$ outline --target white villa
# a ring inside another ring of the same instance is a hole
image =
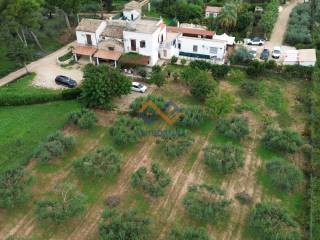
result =
[[[128,53],[137,53],[139,60],[135,63],[144,65],[153,66],[157,63],[159,59],[170,59],[174,56],[181,58],[194,59],[201,59],[220,64],[224,63],[228,45],[234,45],[234,38],[225,35],[216,35],[214,31],[209,31],[205,28],[200,26],[186,24],[176,27],[167,27],[161,19],[141,17],[141,8],[138,2],[132,1],[127,4],[123,11],[124,18],[120,20],[108,20],[82,19],[76,29],[77,45],[73,50],[76,60],[83,56],[89,58],[90,62],[99,64],[103,61],[109,62],[113,62],[115,67],[121,55]]]
[[[222,7],[212,6],[206,6],[205,13],[205,18],[207,18],[211,17],[216,18],[220,13],[222,9]]]

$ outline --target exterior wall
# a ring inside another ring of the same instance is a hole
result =
[[[164,40],[166,36],[165,33],[165,28],[163,32],[160,27],[153,33],[144,33],[125,31],[123,32],[124,40],[124,50],[126,53],[129,52],[135,52],[141,55],[148,56],[150,57],[150,61],[149,66],[154,66],[157,62],[159,58],[159,54],[160,38],[160,33],[164,33]],[[131,50],[131,40],[136,40],[136,51]],[[143,48],[140,47],[140,43],[141,41],[145,41],[145,47]]]
[[[92,44],[93,46],[97,46],[98,42],[99,42],[101,33],[102,33],[106,26],[106,22],[102,22],[98,28],[95,33],[90,32],[76,31],[76,34],[77,42],[80,44],[88,45],[86,35],[90,35],[91,36]]]
[[[180,47],[179,51],[181,52],[199,54],[203,55],[207,55],[211,58],[215,57],[219,60],[223,60],[225,55],[226,49],[226,43],[215,41],[210,39],[206,39],[194,38],[183,36],[179,38]],[[214,53],[210,52],[210,47],[218,48],[217,49],[217,53]],[[195,46],[196,44],[197,48],[198,48],[196,52],[193,50],[193,46]]]
[[[300,61],[299,64],[303,66],[315,66],[315,62],[313,61]]]
[[[140,11],[136,10],[124,10],[123,12],[123,16],[130,21],[133,21],[140,17]]]

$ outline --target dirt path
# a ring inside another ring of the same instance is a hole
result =
[[[231,218],[229,223],[229,227],[221,233],[215,233],[216,239],[227,240],[240,240],[242,237],[242,232],[245,220],[249,210],[249,206],[240,204],[234,197],[237,193],[244,191],[249,194],[252,198],[254,202],[260,202],[262,193],[262,188],[256,182],[256,171],[261,165],[261,160],[256,156],[255,151],[256,146],[258,141],[257,136],[257,130],[259,129],[258,122],[249,113],[248,115],[249,124],[251,131],[250,138],[245,145],[245,150],[246,154],[245,159],[244,166],[223,182],[221,187],[226,191],[226,198],[232,200],[231,209]]]
[[[274,27],[270,38],[267,44],[273,47],[276,46],[281,46],[283,42],[284,38],[286,32],[290,14],[293,8],[298,4],[304,2],[300,0],[291,0],[286,4],[282,6],[276,23]]]

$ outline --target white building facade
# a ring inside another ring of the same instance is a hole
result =
[[[96,46],[98,45],[101,34],[104,30],[106,26],[106,21],[93,19],[82,19],[77,28],[76,29],[76,35],[77,41],[79,44]]]

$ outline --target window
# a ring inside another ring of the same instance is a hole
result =
[[[198,50],[198,46],[197,45],[193,45],[193,52],[197,52]]]
[[[178,43],[178,49],[181,49],[181,43]]]
[[[217,55],[218,49],[217,47],[210,47],[210,54]]]
[[[145,48],[146,46],[146,45],[145,41],[140,41],[140,48]]]
[[[110,51],[114,51],[114,47],[108,47],[109,52]]]

